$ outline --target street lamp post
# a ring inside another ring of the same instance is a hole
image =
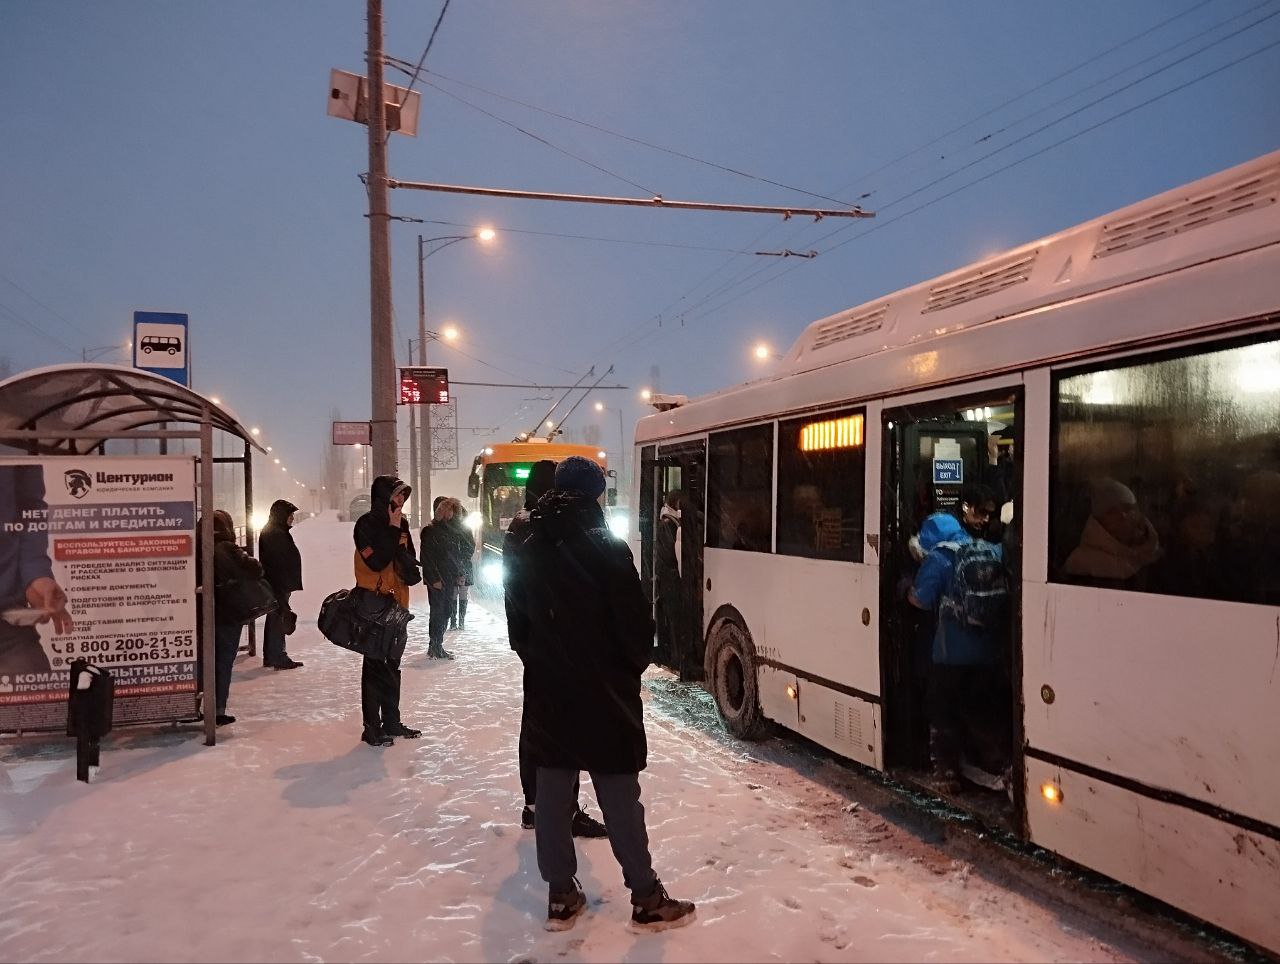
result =
[[[612,406],[607,406],[602,402],[597,401],[594,406],[596,411],[602,413],[610,408],[617,412],[619,425],[619,449],[620,463],[619,468],[620,476],[627,486],[629,492],[630,486],[626,481],[626,461],[627,449],[624,430],[622,409]]]
[[[457,242],[472,239],[487,243],[494,239],[495,233],[491,228],[484,228],[474,234],[426,238],[418,235],[418,366],[426,367],[426,345],[429,336],[439,341],[441,334],[427,331],[425,316],[425,298],[424,265],[426,258]],[[431,473],[433,461],[429,410],[424,410],[418,426],[417,455],[419,462],[415,472],[419,484],[414,484],[415,500],[418,507],[418,518],[420,522],[431,512]],[[456,336],[456,329],[446,329],[442,335],[447,341]],[[438,242],[444,242],[429,250],[426,246]]]

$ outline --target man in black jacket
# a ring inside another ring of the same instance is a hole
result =
[[[547,930],[567,930],[585,908],[570,826],[577,808],[576,781],[581,770],[590,772],[613,849],[632,895],[632,929],[661,930],[689,923],[694,919],[694,904],[671,899],[652,868],[638,776],[646,764],[647,749],[641,695],[641,674],[650,662],[654,626],[628,546],[611,535],[598,500],[607,485],[600,466],[575,455],[558,464],[554,491],[541,500],[530,516],[531,535],[507,563],[510,639],[525,664],[525,722],[531,755],[538,768],[536,838],[539,869],[549,888]]]
[[[301,557],[290,531],[298,507],[282,498],[271,505],[269,520],[259,536],[259,559],[277,600],[278,608],[266,617],[263,635],[263,665],[278,670],[286,670],[302,667],[303,663],[290,658],[286,651],[286,636],[296,624],[296,614],[289,608],[290,593],[303,589]]]
[[[525,490],[524,507],[517,512],[504,537],[503,548],[503,560],[512,559],[532,534],[531,515],[541,497],[553,488],[556,464],[553,460],[540,460],[531,467]],[[522,711],[521,728],[518,740],[519,773],[524,799],[521,821],[522,829],[533,829],[535,825],[537,766],[532,758],[524,715]],[[579,804],[571,822],[573,837],[602,838],[607,836],[606,828],[588,814]],[[510,623],[513,617],[519,619],[518,610],[513,610],[511,598],[508,594],[505,601],[508,617],[509,641],[516,638],[510,631]],[[578,786],[574,785],[574,799],[579,799]]]

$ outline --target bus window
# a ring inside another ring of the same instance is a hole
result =
[[[1142,592],[1271,605],[1280,603],[1280,385],[1280,339],[1208,349],[1060,376],[1056,381],[1055,458],[1051,468],[1050,580]]]
[[[778,554],[862,562],[865,459],[863,413],[859,411],[828,414],[780,422],[778,436],[778,519],[777,550]]]
[[[772,546],[772,524],[773,424],[711,434],[709,443],[706,545],[712,547],[770,553]]]

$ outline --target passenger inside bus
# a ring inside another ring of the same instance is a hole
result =
[[[1160,540],[1153,525],[1139,507],[1134,492],[1111,477],[1094,480],[1091,487],[1090,516],[1085,525],[1079,543],[1063,564],[1063,574],[1069,577],[1084,577],[1095,583],[1122,585],[1127,588],[1145,586],[1152,564],[1161,556]]]
[[[928,692],[930,751],[935,775],[949,792],[958,792],[960,773],[989,788],[1003,787],[1010,751],[1006,721],[1008,687],[1002,668],[1008,662],[1006,650],[1009,633],[1009,589],[1000,545],[987,540],[990,523],[999,511],[995,491],[981,483],[964,487],[956,512],[936,512],[923,523],[918,543],[925,554],[907,598],[913,607],[934,614]]]

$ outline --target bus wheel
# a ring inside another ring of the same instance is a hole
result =
[[[741,740],[760,740],[767,734],[768,726],[759,702],[754,650],[749,634],[735,622],[726,619],[720,623],[712,634],[707,661],[710,687],[720,715],[728,731]]]

